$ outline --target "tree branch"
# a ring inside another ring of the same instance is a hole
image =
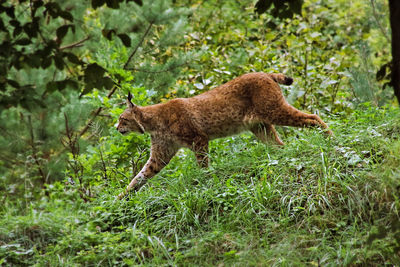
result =
[[[168,68],[162,70],[156,71],[149,70],[138,68],[129,68],[126,70],[132,70],[134,71],[147,73],[156,74],[166,72],[173,70],[182,66],[184,66],[188,64],[189,63],[185,62],[184,63],[176,65],[177,66],[172,66]]]
[[[148,34],[149,33],[152,26],[153,26],[153,22],[150,22],[145,32],[141,38],[141,39],[129,57],[126,63],[124,64],[123,69],[125,69],[126,70],[129,63],[132,58],[136,53],[138,49],[142,44],[145,38]]]
[[[60,50],[73,48],[82,46],[84,42],[85,42],[91,38],[88,35],[87,37],[81,40],[74,43],[72,43],[68,45],[63,46],[59,48]]]

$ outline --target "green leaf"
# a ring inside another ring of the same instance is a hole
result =
[[[54,58],[55,66],[58,68],[56,69],[63,70],[64,66],[64,62],[62,57],[60,56],[62,55],[57,54],[52,58]]]
[[[52,60],[51,59],[53,58],[49,57],[44,57],[43,59],[42,57],[41,67],[44,69],[48,68],[51,64]]]
[[[27,62],[30,67],[35,68],[39,68],[41,65],[41,60],[40,56],[36,54],[32,54],[27,57],[25,61]]]
[[[51,54],[54,49],[55,51],[58,47],[57,43],[53,40],[49,40],[47,43],[47,44],[43,49],[43,55],[49,55]]]
[[[31,43],[31,40],[28,38],[23,38],[18,40],[14,43],[17,45],[27,45]]]
[[[118,36],[121,40],[124,45],[124,46],[129,47],[131,45],[131,41],[130,37],[126,34],[118,34]]]
[[[102,82],[102,86],[106,89],[108,90],[112,88],[114,84],[113,80],[111,78],[107,77],[103,77]]]
[[[68,31],[68,28],[71,26],[69,25],[62,25],[64,26],[60,26],[56,31],[57,39],[61,41],[64,38]]]
[[[22,27],[18,26],[14,28],[13,35],[14,38],[18,36],[22,31]]]
[[[320,36],[323,35],[319,32],[312,32],[310,35],[311,38],[315,38]]]
[[[105,0],[92,0],[91,2],[92,8],[96,9],[97,8],[102,6],[105,2]]]
[[[44,5],[44,1],[33,1],[33,8],[36,9]]]
[[[256,3],[255,7],[255,11],[259,14],[265,13],[270,7],[272,3],[272,0],[260,0]]]
[[[60,11],[59,14],[61,17],[72,22],[74,18],[73,17],[71,13],[67,11]]]
[[[278,12],[277,16],[282,19],[288,18],[292,18],[293,16],[293,12],[292,12],[288,9],[282,8],[278,10]]]
[[[8,84],[17,89],[21,87],[20,86],[18,82],[13,80],[8,79],[7,82]]]
[[[102,28],[102,34],[106,39],[111,40],[112,38],[112,34],[114,34],[117,32],[113,29],[108,29],[104,28],[103,30]]]
[[[5,7],[5,11],[7,15],[11,18],[15,18],[15,7],[13,6],[9,6],[11,7]]]
[[[28,22],[29,23],[26,23],[23,27],[24,32],[29,36],[27,37],[33,38],[37,37],[38,30],[37,27],[35,27],[32,23]]]
[[[386,73],[386,66],[384,65],[377,71],[376,75],[376,79],[379,81],[383,79],[385,77]]]
[[[84,73],[83,78],[85,83],[84,88],[81,94],[81,96],[88,93],[89,92],[94,88],[98,88],[99,89],[103,88],[110,89],[114,84],[113,80],[111,78],[107,77],[103,77],[106,71],[106,70],[97,64],[93,63],[88,65],[84,71]]]
[[[105,69],[100,66],[96,63],[91,63],[93,64],[89,64],[84,71],[84,79],[85,83],[95,83],[101,76],[102,78],[105,72]]]
[[[301,14],[302,7],[303,1],[304,0],[296,0],[289,2],[289,6],[291,11],[294,13],[302,15]]]
[[[48,82],[46,85],[46,91],[47,93],[51,93],[56,91],[60,91],[64,90],[67,86],[70,86],[76,89],[78,88],[78,83],[75,81],[71,79],[64,79],[66,80],[54,81]]]
[[[64,53],[63,56],[66,56],[68,60],[72,63],[79,65],[83,64],[83,63],[74,53],[68,52],[66,53]]]
[[[4,24],[3,20],[2,19],[1,17],[0,19],[0,30],[8,33],[8,31]]]
[[[65,80],[67,85],[68,86],[69,86],[76,90],[79,88],[79,85],[77,81],[71,79],[67,79]]]
[[[136,3],[137,5],[142,6],[143,4],[142,0],[130,0],[126,1],[128,2],[132,1]]]
[[[383,80],[384,79],[388,76],[390,75],[390,71],[392,67],[392,63],[391,61],[382,65],[378,71],[377,71],[376,75],[376,79],[379,81]]]
[[[48,12],[52,18],[56,18],[59,17],[62,10],[59,5],[58,3],[54,2],[50,2],[45,5],[46,8],[45,13],[47,13]]]
[[[9,23],[11,25],[14,27],[19,27],[20,26],[20,22],[18,20],[12,19],[14,20],[10,20]]]
[[[362,160],[360,156],[356,154],[353,154],[350,158],[347,163],[351,166],[355,166],[358,163],[362,162]]]
[[[118,9],[119,7],[119,1],[117,0],[105,0],[107,6],[114,9]]]
[[[51,93],[57,90],[57,83],[54,81],[50,81],[52,82],[48,82],[46,85],[46,92]]]
[[[92,84],[85,84],[83,91],[81,92],[80,97],[92,91],[94,87],[94,85]]]

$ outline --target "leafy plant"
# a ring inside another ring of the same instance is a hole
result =
[[[30,1],[1,3],[0,29],[6,41],[12,40],[10,56],[17,52],[27,60],[19,70],[15,67],[8,69],[4,81],[3,100],[18,94],[26,84],[36,85],[1,110],[0,198],[0,265],[86,265],[258,265],[378,265],[398,263],[398,217],[399,113],[386,91],[382,91],[374,76],[377,67],[388,61],[389,52],[382,29],[388,29],[386,1],[370,3],[361,1],[263,1],[266,13],[256,13],[254,1],[106,1],[96,1],[89,3],[70,3],[38,5],[36,11],[44,37],[36,36],[28,43],[14,41],[30,37],[22,25],[31,23]],[[150,136],[133,134],[122,136],[115,129],[115,124],[124,108],[126,93],[131,92],[137,105],[147,105],[178,97],[189,97],[213,88],[244,73],[253,71],[282,72],[295,78],[294,86],[281,88],[289,102],[306,111],[319,113],[335,132],[335,138],[325,139],[318,130],[277,128],[287,146],[280,149],[261,144],[249,133],[211,141],[210,146],[211,167],[207,169],[198,169],[193,153],[182,149],[165,168],[145,186],[121,202],[114,198],[141,168],[149,155]],[[51,43],[58,39],[63,41],[53,46],[47,58],[40,58],[38,67],[31,67],[30,57],[45,46],[45,40]],[[280,5],[291,13],[289,18],[271,13]],[[10,15],[13,11],[22,28],[19,34]],[[64,9],[73,16],[72,22],[60,15]],[[3,63],[14,64],[13,57],[5,58],[1,49]],[[75,54],[77,58],[70,54],[55,58],[59,50]],[[11,80],[16,80],[22,87],[14,88]],[[72,86],[76,80],[78,88]]]

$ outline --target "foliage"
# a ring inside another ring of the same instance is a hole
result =
[[[388,231],[377,240],[378,229],[395,227],[399,217],[399,144],[400,115],[398,109],[388,108],[378,109],[369,105],[350,116],[337,117],[329,122],[337,137],[326,140],[320,132],[313,130],[296,131],[298,136],[290,134],[285,138],[286,147],[282,149],[266,146],[256,141],[252,135],[244,135],[211,141],[211,167],[207,170],[199,169],[191,152],[184,150],[156,177],[146,186],[123,201],[114,200],[117,193],[124,187],[130,172],[127,159],[119,163],[116,158],[125,156],[125,144],[105,150],[115,137],[103,139],[99,147],[103,147],[103,159],[106,167],[105,172],[100,171],[99,150],[90,149],[87,159],[81,158],[87,172],[91,169],[93,187],[96,191],[91,201],[85,203],[74,185],[55,183],[48,189],[49,197],[34,203],[19,203],[23,207],[6,206],[1,209],[1,256],[5,264],[72,265],[118,265],[127,266],[136,264],[157,265],[211,265],[226,264],[307,265],[311,264],[332,265],[397,264],[400,259],[398,252],[398,232]],[[137,136],[129,134],[128,141]]]
[[[29,2],[23,0],[13,11],[22,28],[19,33],[10,11],[15,2],[2,3],[0,18],[9,33],[1,29],[12,55],[23,55],[25,62],[19,70],[13,56],[0,58],[10,66],[2,81],[9,85],[0,96],[7,103],[1,111],[0,188],[2,192],[0,215],[0,264],[13,265],[89,266],[100,265],[251,265],[378,265],[399,263],[399,179],[399,111],[394,108],[391,92],[380,89],[387,81],[384,71],[380,70],[379,82],[374,73],[389,60],[389,50],[382,29],[387,29],[387,1],[374,1],[374,7],[365,1],[326,0],[286,1],[284,5],[292,12],[289,19],[283,14],[273,14],[277,1],[257,1],[267,12],[257,15],[253,1],[110,1],[96,0],[91,2],[36,5],[36,14],[45,38],[36,35],[28,42],[16,42],[30,33],[23,28],[32,21]],[[190,97],[217,86],[240,75],[251,71],[282,72],[295,78],[294,86],[281,88],[289,102],[302,110],[319,113],[332,128],[337,137],[325,140],[318,131],[287,128],[277,129],[287,145],[282,149],[266,146],[247,134],[216,140],[210,143],[211,168],[198,169],[191,151],[182,150],[163,171],[138,192],[121,202],[114,199],[141,168],[149,156],[150,136],[134,134],[122,136],[113,128],[123,109],[126,93],[131,92],[137,105],[147,105],[178,97]],[[60,40],[40,62],[47,60],[44,66],[29,63],[33,57],[56,38]],[[76,40],[86,40],[68,50],[78,58],[64,54],[62,47],[74,44]],[[65,9],[74,19],[70,21],[60,15]],[[34,85],[27,94],[20,90],[27,84]],[[15,79],[21,86],[11,87]]]
[[[94,117],[88,121],[92,108],[101,106],[93,112],[93,117],[102,116],[107,119],[109,114],[100,114],[103,109],[112,107],[114,115],[121,111],[119,104],[121,101],[120,97],[111,98],[118,88],[122,88],[119,95],[127,93],[133,85],[146,85],[147,93],[143,87],[134,92],[139,103],[144,105],[152,96],[156,99],[166,91],[179,73],[179,69],[186,64],[188,56],[184,51],[177,51],[175,47],[182,42],[181,35],[186,29],[185,19],[189,12],[184,8],[171,9],[168,1],[155,1],[138,5],[134,3],[120,3],[120,11],[99,8],[95,10],[76,4],[73,9],[76,14],[82,14],[81,33],[91,37],[85,43],[87,49],[79,52],[86,63],[84,68],[73,68],[72,74],[80,75],[85,85],[80,92],[66,88],[61,93],[57,88],[57,75],[64,75],[62,71],[48,68],[23,68],[18,71],[10,67],[10,75],[36,86],[27,94],[21,94],[21,97],[31,104],[12,107],[14,102],[8,102],[7,96],[18,102],[18,97],[13,96],[19,89],[5,92],[4,98],[11,106],[0,113],[3,120],[0,141],[3,147],[0,156],[4,161],[0,169],[4,175],[0,181],[0,187],[10,195],[20,195],[26,191],[32,198],[44,188],[45,184],[63,180],[63,171],[67,162],[76,177],[80,167],[75,162],[79,155],[93,139],[108,132],[102,130],[104,121],[111,123],[109,119],[94,121]],[[114,39],[110,40],[112,35],[117,34],[116,27],[127,33],[132,45],[131,50],[127,50],[124,36],[121,42]],[[154,72],[160,78],[150,86]],[[110,90],[106,92],[100,90],[105,83]],[[30,45],[36,49],[41,45],[32,43]],[[38,43],[44,42],[38,33]],[[33,49],[15,48],[27,52]],[[68,161],[67,151],[73,155]],[[15,169],[11,167],[16,164],[22,167]],[[14,9],[24,8],[24,4]],[[91,96],[82,96],[91,92]],[[37,12],[42,11],[39,5]],[[84,136],[89,131],[90,135]],[[20,138],[15,138],[16,133]],[[39,102],[34,99],[40,98]]]
[[[28,108],[37,105],[46,106],[36,88],[45,85],[46,90],[43,94],[51,93],[57,90],[62,92],[67,86],[76,89],[80,89],[78,81],[83,81],[86,90],[93,89],[95,84],[98,89],[105,88],[109,90],[113,83],[105,74],[104,70],[98,66],[85,62],[81,52],[76,52],[71,49],[81,46],[84,42],[93,37],[82,27],[80,20],[88,6],[81,3],[67,3],[61,4],[56,1],[46,2],[42,0],[34,1],[21,0],[7,3],[3,0],[0,7],[0,34],[3,40],[0,45],[1,81],[0,109],[7,108],[19,105]],[[127,33],[119,33],[114,29],[103,28],[103,33],[107,39],[111,39],[113,34],[117,35],[125,46],[131,46],[131,40]],[[110,8],[119,8],[122,0],[106,1],[92,1],[91,6],[96,9],[106,3]],[[29,73],[32,69],[48,78],[39,84],[31,79]],[[64,43],[81,37],[86,34],[84,39],[68,44]],[[142,6],[141,1],[133,1]]]
[[[358,25],[360,10],[364,10],[362,15],[368,18],[372,11],[366,4],[352,5],[346,1],[325,1],[321,3],[317,1],[306,2],[303,7],[303,16],[296,16],[290,20],[285,20],[265,14],[258,17],[252,10],[244,11],[246,5],[234,4],[230,2],[222,3],[220,9],[215,9],[216,2],[208,1],[197,7],[199,11],[194,13],[192,20],[198,31],[192,32],[187,38],[188,44],[194,47],[201,47],[205,52],[199,59],[201,68],[189,69],[190,82],[182,81],[184,86],[191,89],[184,96],[197,93],[216,86],[241,74],[252,71],[281,72],[287,73],[295,78],[294,86],[285,93],[290,103],[297,107],[311,111],[320,110],[320,112],[338,112],[355,109],[353,98],[360,96],[354,94],[353,74],[361,67],[363,75],[368,67],[368,78],[372,80],[370,87],[361,88],[360,94],[365,95],[367,90],[372,90],[374,94],[381,95],[377,104],[383,104],[390,100],[391,95],[388,96],[388,91],[381,91],[373,76],[375,66],[384,62],[389,56],[389,48],[382,42],[372,41],[372,34],[376,35],[374,20],[367,21],[363,27],[357,28],[346,25]],[[379,57],[373,55],[368,47],[373,45],[374,51],[380,51]],[[367,101],[374,102],[373,98],[362,98],[359,102]],[[208,17],[207,24],[203,24],[204,16]],[[242,21],[241,25],[235,25],[237,20]],[[230,25],[236,26],[232,31]],[[384,12],[382,6],[379,12]]]
[[[270,0],[259,0],[255,5],[255,11],[258,13],[264,13],[273,6],[272,10],[268,12],[274,16],[281,18],[292,18],[294,14],[294,13],[301,14],[301,7],[303,3],[303,0],[288,0],[284,1]]]

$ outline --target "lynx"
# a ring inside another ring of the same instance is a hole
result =
[[[151,148],[150,157],[142,169],[132,180],[125,190],[117,197],[121,199],[133,188],[139,189],[150,178],[157,174],[162,168],[168,164],[179,148],[186,147],[194,151],[198,164],[202,167],[208,167],[208,141],[214,139],[228,136],[247,130],[251,131],[260,141],[284,146],[273,125],[307,127],[317,126],[323,128],[329,136],[333,134],[328,127],[317,115],[304,113],[291,106],[285,99],[278,84],[292,85],[293,79],[282,74],[270,74],[258,72],[246,74],[202,94],[189,98],[177,98],[164,103],[141,107],[132,103],[132,97],[129,92],[127,102],[128,108],[120,115],[117,129],[122,135],[133,131],[141,133],[149,132],[151,136]]]

